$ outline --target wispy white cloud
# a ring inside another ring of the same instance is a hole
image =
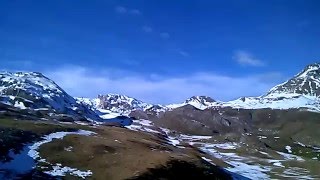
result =
[[[162,32],[161,34],[160,32],[160,37],[164,39],[169,39],[170,38],[170,34],[166,32]]]
[[[236,51],[233,56],[233,59],[237,61],[237,63],[242,64],[240,65],[251,66],[264,66],[266,65],[265,62],[260,59],[259,59],[255,57],[250,53],[242,50],[238,50],[240,51]]]
[[[136,9],[130,9],[126,7],[122,6],[116,6],[115,8],[115,12],[121,14],[126,14],[126,13],[134,15],[141,15],[142,13],[140,10]]]
[[[169,77],[157,74],[144,75],[125,70],[106,69],[100,71],[82,67],[74,66],[68,67],[68,66],[51,70],[44,73],[49,77],[56,81],[63,88],[69,93],[74,96],[83,97],[94,97],[99,94],[114,93],[125,94],[148,102],[157,103],[171,103],[180,102],[193,95],[208,95],[219,100],[229,100],[244,96],[251,96],[260,95],[266,92],[269,88],[283,80],[282,76],[276,73],[269,73],[261,75],[253,75],[240,77],[236,76],[236,77],[211,73],[194,73],[187,76],[175,76]]]
[[[119,13],[120,14],[128,13],[126,12],[128,11],[126,7],[120,6],[116,6],[115,8],[115,12]]]
[[[143,31],[148,33],[153,32],[153,28],[149,26],[144,26],[142,27]]]
[[[136,15],[140,15],[143,13],[139,10],[137,9],[132,9],[128,11],[130,12],[128,13]]]
[[[178,52],[181,56],[188,57],[191,55],[187,52],[183,50],[178,50]]]

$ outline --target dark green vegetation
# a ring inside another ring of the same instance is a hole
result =
[[[203,165],[200,167],[193,164],[189,162],[173,160],[168,162],[164,165],[155,168],[151,168],[145,173],[139,176],[131,178],[128,179],[133,180],[139,180],[172,179],[191,179],[212,180],[227,180],[232,179],[231,175],[226,175],[221,169],[213,168],[211,167],[213,166],[207,166]]]
[[[0,119],[0,156],[0,161],[7,162],[11,160],[11,159],[8,155],[11,149],[15,155],[21,151],[25,144],[33,142],[39,140],[41,136],[54,132],[59,131],[71,131],[75,129],[60,126],[62,125],[57,125],[44,123],[40,121],[34,122],[36,121],[25,121],[10,119]]]
[[[33,133],[26,131],[19,130],[12,128],[4,128],[0,127],[0,162],[2,162],[2,163],[11,161],[13,159],[9,156],[8,156],[10,151],[11,151],[15,154],[17,154],[23,149],[24,145],[28,143],[37,138],[37,135]]]
[[[46,122],[36,121],[16,120],[7,118],[5,119],[0,119],[0,163],[8,163],[13,160],[11,154],[20,154],[26,145],[41,139],[41,136],[54,132],[59,131],[72,131],[76,129],[69,127],[64,127],[60,125],[52,123]],[[18,179],[53,179],[49,176],[34,168],[34,170],[25,174],[19,174],[13,175],[14,172],[6,171],[6,170],[1,172],[0,175],[1,178],[12,179],[14,175]]]
[[[18,176],[14,179],[21,180],[59,180],[62,178],[53,177],[36,169],[32,170],[31,172],[24,174],[16,175]]]
[[[11,106],[0,102],[0,110],[1,108],[0,114],[0,118],[20,119],[21,120],[34,120],[36,121],[40,119],[45,120],[54,120],[64,122],[71,122],[76,120],[83,121],[88,121],[83,117],[81,117],[64,113],[57,113],[56,111],[49,108],[37,109],[22,109]],[[18,99],[20,98],[15,97]],[[20,101],[23,102],[25,101]]]

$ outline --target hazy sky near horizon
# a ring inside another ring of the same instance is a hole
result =
[[[207,95],[219,100],[229,100],[244,96],[256,96],[264,93],[273,86],[295,75],[308,64],[319,61],[320,53],[320,0],[239,0],[211,1],[186,0],[182,1],[160,0],[84,0],[53,1],[43,0],[1,0],[0,5],[0,58],[2,70],[17,71],[38,71],[53,79],[71,95],[82,97],[94,97],[98,94],[117,93],[129,95],[148,102],[159,103],[179,102],[193,95]]]

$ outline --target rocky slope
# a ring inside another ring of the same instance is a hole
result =
[[[7,72],[0,72],[0,108],[6,110],[1,112],[3,113],[15,112],[22,115],[23,113],[40,117],[62,120],[100,120],[99,116],[86,106],[78,103],[76,101],[73,97],[69,95],[53,81],[46,77],[40,73],[30,72],[19,72],[15,73]]]

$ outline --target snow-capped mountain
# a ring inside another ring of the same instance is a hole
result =
[[[189,103],[194,102],[200,103],[204,105],[210,104],[211,103],[216,102],[215,100],[208,96],[192,96],[192,97],[186,100],[185,103]]]
[[[85,106],[77,103],[73,97],[69,95],[53,81],[46,77],[40,73],[32,72],[18,72],[14,73],[8,72],[0,72],[0,103],[13,107],[17,109],[26,109],[32,111],[36,111],[47,112],[47,114],[62,114],[72,116],[72,118],[81,119],[85,119],[83,118],[94,120],[100,119],[96,114]]]
[[[172,104],[165,106],[169,108],[169,109],[173,109],[187,105],[191,105],[197,108],[202,110],[214,105],[218,104],[215,100],[208,96],[193,96],[189,98],[182,103],[180,104]]]
[[[76,97],[75,98],[77,102],[77,103],[82,104],[88,107],[93,110],[98,108],[100,104],[100,99],[98,98],[86,98],[80,97],[82,98]]]
[[[320,112],[320,64],[316,63],[307,66],[304,70],[289,80],[272,88],[264,95],[256,97],[244,97],[234,100],[226,102],[221,101],[217,101],[210,97],[206,96],[193,96],[182,103],[165,105],[154,105],[142,102],[142,101],[123,95],[114,94],[102,95],[95,99],[86,99],[80,100],[91,106],[117,113],[128,114],[135,110],[141,110],[147,112],[154,112],[159,113],[174,109],[188,105],[194,106],[196,108],[202,110],[209,108],[213,108],[228,107],[240,109],[260,109],[264,108],[281,109],[292,109],[290,108],[314,111]]]
[[[197,108],[202,110],[208,108],[224,107],[228,107],[246,109],[260,109],[264,108],[281,109],[289,109],[293,108],[298,109],[300,108],[320,112],[320,97],[319,99],[320,91],[320,64],[316,63],[307,66],[303,71],[299,73],[291,79],[285,82],[270,89],[270,91],[264,95],[257,97],[243,97],[236,100],[225,102],[219,101],[215,101],[211,98],[202,96],[195,96],[187,100],[183,103],[179,104],[173,104],[166,106],[173,109],[187,105],[191,105]]]
[[[310,96],[315,96],[319,97],[320,95],[320,64],[316,63],[314,64],[308,65],[304,70],[289,80],[283,83],[272,88],[267,94],[267,96],[271,95],[272,94],[298,94]]]
[[[98,95],[98,97],[93,99],[87,98],[76,98],[78,102],[86,105],[92,109],[93,110],[98,111],[98,114],[103,113],[103,117],[105,116],[109,117],[113,117],[116,115],[114,114],[123,115],[127,115],[131,113],[132,111],[139,110],[148,112],[152,112],[156,114],[166,111],[168,108],[164,106],[156,104],[152,104],[146,103],[140,100],[124,95],[117,94],[113,94],[109,93],[111,94],[102,95]],[[105,114],[110,114],[108,115]]]
[[[309,110],[316,111],[320,112],[320,101],[319,97],[320,93],[320,64],[316,63],[307,66],[299,73],[289,80],[274,87],[269,90],[266,94],[259,97],[247,97],[228,102],[223,105],[225,105],[233,107],[249,109],[271,108],[276,109],[287,109],[294,108],[296,109],[301,108]]]
[[[134,98],[128,96],[116,94],[109,94],[105,95],[99,95],[98,98],[100,102],[98,106],[98,107],[102,109],[106,109],[114,112],[123,113],[127,113],[135,109],[144,109],[149,107],[150,105]]]
[[[194,96],[179,104],[161,105],[150,104],[128,96],[116,94],[99,95],[98,97],[93,99],[87,98],[74,98],[69,95],[61,88],[57,84],[40,73],[30,72],[19,72],[15,73],[5,72],[0,72],[0,104],[13,107],[17,109],[28,109],[36,111],[44,111],[50,113],[70,115],[76,117],[83,117],[91,119],[95,119],[100,116],[106,116],[127,115],[134,111],[139,110],[151,114],[157,115],[160,113],[188,105],[194,106],[196,108],[202,110],[209,108],[213,108],[228,107],[246,109],[259,109],[264,108],[283,109],[298,108],[320,112],[320,64],[313,64],[307,66],[303,71],[299,73],[291,79],[270,89],[270,91],[264,95],[257,97],[244,97],[228,102],[216,101],[210,97],[206,96]]]

